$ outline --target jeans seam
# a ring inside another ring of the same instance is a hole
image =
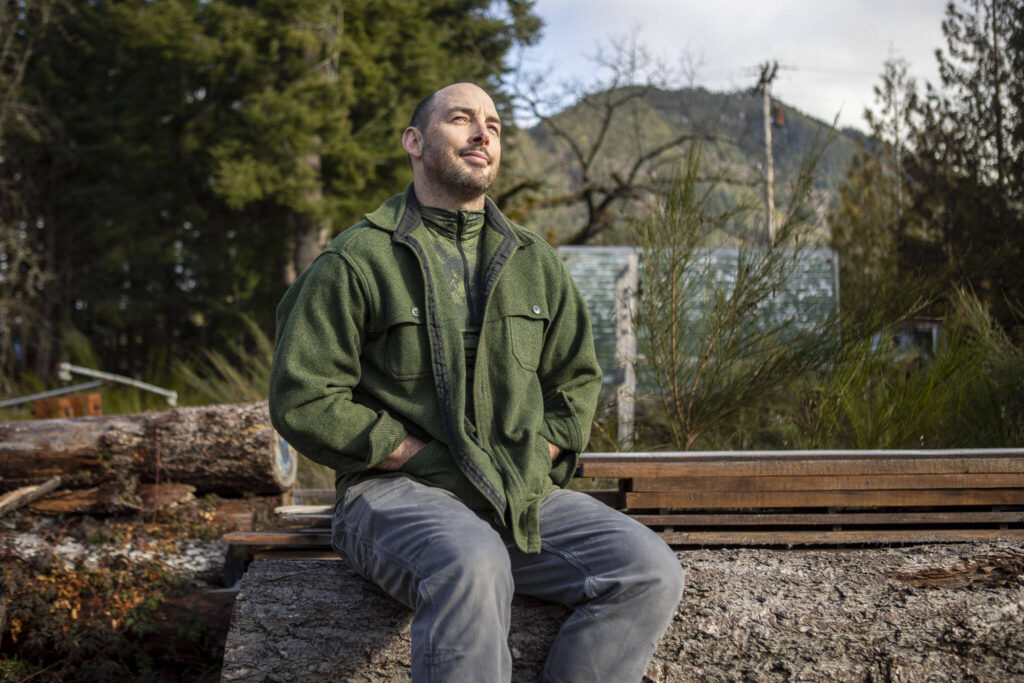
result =
[[[372,552],[366,554],[375,554],[397,565],[410,574],[417,586],[417,593],[422,582],[420,569],[417,563],[408,561],[404,558],[382,549],[355,528],[345,525],[342,533],[350,536],[353,542],[358,544],[364,550],[368,549]],[[360,568],[359,573],[372,583],[378,584],[373,580]],[[339,548],[335,547],[336,553]],[[417,609],[414,604],[413,609]]]
[[[577,569],[583,576],[583,592],[588,599],[593,599],[597,597],[597,593],[593,588],[593,571],[581,560],[573,553],[547,541],[541,541],[542,549],[557,555]]]

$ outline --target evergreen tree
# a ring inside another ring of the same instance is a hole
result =
[[[47,315],[56,330],[62,323],[80,329],[98,349],[105,367],[135,373],[163,358],[225,343],[224,335],[244,336],[243,313],[272,330],[274,307],[288,281],[313,258],[326,239],[411,178],[398,139],[415,101],[449,81],[466,79],[495,87],[509,67],[505,56],[514,45],[532,41],[540,27],[528,0],[419,0],[386,2],[326,0],[97,0],[63,13],[61,32],[48,34],[25,74],[41,108],[54,114],[54,135],[44,143],[20,135],[11,140],[39,192],[30,210],[51,244],[53,271],[61,275],[50,283],[46,299],[55,303]]]
[[[948,50],[937,52],[942,89],[930,88],[916,109],[919,120],[912,142],[913,154],[908,157],[913,209],[928,229],[927,241],[941,250],[945,274],[955,283],[969,286],[992,306],[997,319],[1009,320],[1006,300],[1024,300],[1024,273],[1019,265],[1024,254],[1024,213],[1018,200],[1022,178],[1014,172],[1015,162],[1024,152],[1024,140],[1011,124],[1020,119],[1022,102],[1011,95],[1020,89],[1024,72],[1010,68],[1014,61],[1021,61],[1012,37],[1021,31],[1021,2],[1012,0],[972,0],[964,7],[950,2],[943,25]],[[911,264],[928,265],[928,260],[912,252],[905,255]]]
[[[913,113],[917,97],[915,81],[907,75],[909,64],[892,53],[884,64],[880,85],[874,87],[877,111],[865,110],[865,118],[871,130],[871,137],[861,148],[848,167],[846,179],[839,189],[839,200],[829,217],[832,245],[840,254],[840,288],[844,313],[856,316],[866,315],[876,303],[880,289],[891,289],[901,270],[899,255],[904,246],[917,240],[921,228],[907,209],[907,177],[905,168],[906,142],[913,125]]]
[[[53,277],[53,270],[47,270],[46,245],[41,239],[40,223],[30,207],[40,199],[38,184],[31,174],[31,161],[13,141],[28,140],[36,144],[45,143],[51,135],[48,113],[37,105],[33,84],[26,81],[29,64],[35,59],[46,36],[56,28],[56,18],[64,7],[62,0],[39,0],[29,3],[0,0],[0,391],[5,393],[13,388],[14,381],[22,366],[27,346],[41,347],[42,352],[35,357],[49,357],[49,330],[45,313],[49,303],[41,295],[42,286]]]
[[[1017,0],[972,0],[963,4],[949,3],[943,26],[948,48],[937,52],[941,79],[939,87],[928,84],[924,95],[919,97],[903,63],[890,59],[877,89],[879,112],[866,114],[872,129],[872,142],[851,166],[838,208],[832,216],[833,242],[843,257],[844,296],[869,306],[878,286],[897,274],[901,284],[910,276],[927,279],[935,295],[956,286],[970,287],[1004,323],[1012,321],[1012,302],[1024,299],[1024,212],[1020,158],[1024,157],[1024,127],[1021,123],[1024,88],[1024,60],[1024,5]]]

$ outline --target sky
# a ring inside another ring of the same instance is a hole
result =
[[[595,74],[593,56],[601,45],[635,34],[639,44],[671,67],[696,63],[694,84],[717,92],[750,88],[757,82],[760,64],[776,60],[781,67],[771,89],[774,97],[830,124],[838,114],[838,126],[865,129],[863,109],[874,104],[873,86],[879,84],[883,63],[892,51],[909,62],[909,72],[922,86],[924,81],[938,82],[934,49],[945,46],[941,30],[946,0],[600,0],[537,0],[534,9],[546,24],[540,42],[523,53],[523,66],[527,71],[546,73],[548,82],[557,83],[591,79]]]

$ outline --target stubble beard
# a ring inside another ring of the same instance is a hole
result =
[[[472,167],[468,168],[460,164],[461,155],[471,150],[480,150],[490,158],[490,154],[486,149],[476,146],[469,146],[448,154],[441,146],[427,142],[424,147],[423,162],[424,170],[431,181],[453,197],[465,201],[475,199],[485,194],[492,185],[496,177],[497,167],[494,163],[479,169]]]

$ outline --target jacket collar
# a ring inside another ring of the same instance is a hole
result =
[[[404,238],[421,224],[420,205],[413,186],[410,182],[402,194],[393,196],[374,211],[364,216],[367,221],[382,229],[393,233],[392,240],[397,241]],[[518,238],[511,228],[509,222],[489,198],[485,198],[485,224],[503,236],[514,240],[519,247],[528,246],[528,242]]]

